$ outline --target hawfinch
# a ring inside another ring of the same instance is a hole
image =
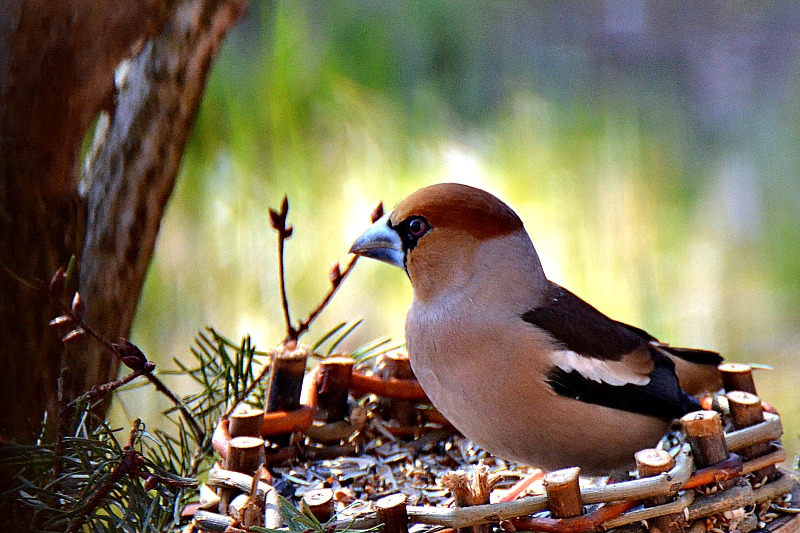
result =
[[[379,220],[354,242],[350,252],[404,268],[413,286],[413,300],[406,320],[406,342],[413,371],[434,406],[463,434],[493,454],[547,470],[579,465],[586,475],[601,475],[631,467],[635,451],[656,445],[672,420],[701,407],[690,395],[720,386],[716,366],[722,359],[716,352],[670,347],[642,330],[609,318],[566,289],[546,279],[536,251],[519,217],[509,206],[483,190],[459,184],[437,184],[415,192]]]

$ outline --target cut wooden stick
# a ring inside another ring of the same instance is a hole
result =
[[[264,440],[254,437],[234,437],[228,443],[228,449],[226,457],[224,461],[224,468],[229,471],[238,472],[252,476],[256,470],[264,461]],[[219,511],[227,514],[230,504],[235,497],[237,491],[227,488],[221,488],[219,491],[220,500],[218,506]]]
[[[576,467],[572,467],[548,473],[544,479],[544,485],[548,500],[548,506],[552,517],[557,518],[570,518],[583,515],[583,507],[582,496],[580,491],[579,480],[580,468]]]
[[[231,471],[244,473],[252,476],[256,470],[264,461],[264,440],[253,437],[234,437],[229,443],[229,450],[227,458],[225,462],[225,469]]]
[[[635,459],[638,473],[640,478],[644,478],[654,476],[670,470],[674,467],[674,461],[667,451],[654,449],[646,449],[635,453]],[[684,530],[684,518],[682,512],[677,512],[653,517],[648,522],[651,533],[676,533]],[[673,500],[673,496],[664,495],[645,499],[643,503],[645,507],[654,507],[668,503]]]
[[[397,493],[383,497],[376,502],[376,508],[378,520],[382,525],[382,533],[408,533],[408,518],[406,506],[407,496],[402,493]]]
[[[681,418],[681,423],[693,453],[694,460],[698,468],[710,468],[728,459],[729,453],[719,413],[712,411],[697,411],[688,414]],[[717,480],[720,488],[727,488],[735,484],[735,480]]]
[[[489,503],[491,488],[495,481],[489,478],[489,469],[482,462],[475,466],[471,475],[469,475],[463,471],[448,472],[442,477],[441,484],[452,492],[456,507],[466,507],[474,505],[481,505]],[[480,524],[465,528],[459,528],[459,533],[488,533],[492,530],[490,524]]]
[[[334,494],[331,488],[322,488],[324,489],[312,490],[306,493],[303,497],[303,503],[319,522],[324,524],[332,518],[334,514]]]
[[[344,420],[348,413],[347,400],[354,363],[352,359],[344,357],[333,357],[320,362],[314,380],[316,389],[317,407],[316,419],[330,423]]]
[[[726,392],[738,391],[747,392],[752,394],[756,394],[756,390],[752,373],[752,369],[749,365],[737,363],[723,363],[718,366],[722,379],[724,388]]]
[[[394,420],[401,426],[410,426],[417,423],[417,414],[414,402],[410,400],[406,400],[387,398],[380,398],[378,407],[382,417],[386,420]],[[401,353],[393,352],[381,355],[377,364],[379,376],[384,380],[394,379],[409,380],[415,380],[408,356]]]
[[[719,414],[714,411],[697,411],[688,414],[681,418],[681,423],[691,446],[695,462],[700,468],[712,466],[725,460],[728,456],[728,450]]]
[[[300,398],[307,359],[310,349],[306,346],[301,344],[296,346],[282,345],[274,349],[271,354],[271,372],[267,391],[266,412],[273,413],[282,411],[287,412],[295,411],[300,408]],[[285,434],[271,434],[271,442],[280,445],[289,445],[291,437],[291,433]]]
[[[732,391],[726,394],[735,429],[741,429],[754,426],[765,421],[761,401],[756,395],[741,391]],[[769,454],[772,450],[770,443],[763,442],[741,449],[738,453],[748,460],[754,459]],[[776,471],[773,466],[768,466],[752,473],[754,478],[758,483],[765,477],[769,478],[774,477]]]
[[[234,411],[229,418],[228,431],[232,437],[260,437],[263,424],[264,411],[247,406],[243,406]]]

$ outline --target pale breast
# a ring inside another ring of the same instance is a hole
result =
[[[655,445],[667,426],[667,421],[587,403],[560,396],[546,383],[544,377],[553,364],[551,341],[536,328],[511,317],[494,317],[485,310],[437,307],[435,312],[415,303],[409,313],[406,326],[408,350],[414,372],[436,408],[466,436],[494,454],[548,470],[575,465],[581,466],[585,473],[596,475],[631,465],[635,451]],[[477,321],[468,317],[481,317]]]

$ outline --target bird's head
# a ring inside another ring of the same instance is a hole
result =
[[[520,252],[531,257],[535,264],[526,266],[541,270],[538,259],[520,219],[512,209],[499,199],[486,191],[465,185],[450,183],[441,183],[418,190],[399,203],[396,208],[375,222],[351,247],[351,253],[383,261],[406,270],[414,288],[415,298],[425,299],[434,296],[443,289],[456,287],[473,280],[477,274],[485,274],[498,266],[501,273],[503,260],[515,260],[507,254],[516,255]],[[502,257],[491,257],[499,252]]]

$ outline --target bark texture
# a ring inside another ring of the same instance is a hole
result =
[[[28,282],[43,282],[74,253],[80,264],[76,287],[87,303],[87,321],[110,340],[128,335],[164,209],[171,192],[209,70],[224,36],[244,11],[247,0],[147,0],[124,2],[85,0],[10,0],[0,4],[0,132],[0,264]],[[58,375],[67,367],[64,391],[69,398],[116,376],[118,364],[93,344],[65,350],[47,324],[58,312],[45,295],[21,283],[3,269],[0,278],[0,438],[29,441],[37,432],[44,410],[55,413]],[[88,162],[80,179],[80,148],[85,135],[96,118],[98,126]]]

